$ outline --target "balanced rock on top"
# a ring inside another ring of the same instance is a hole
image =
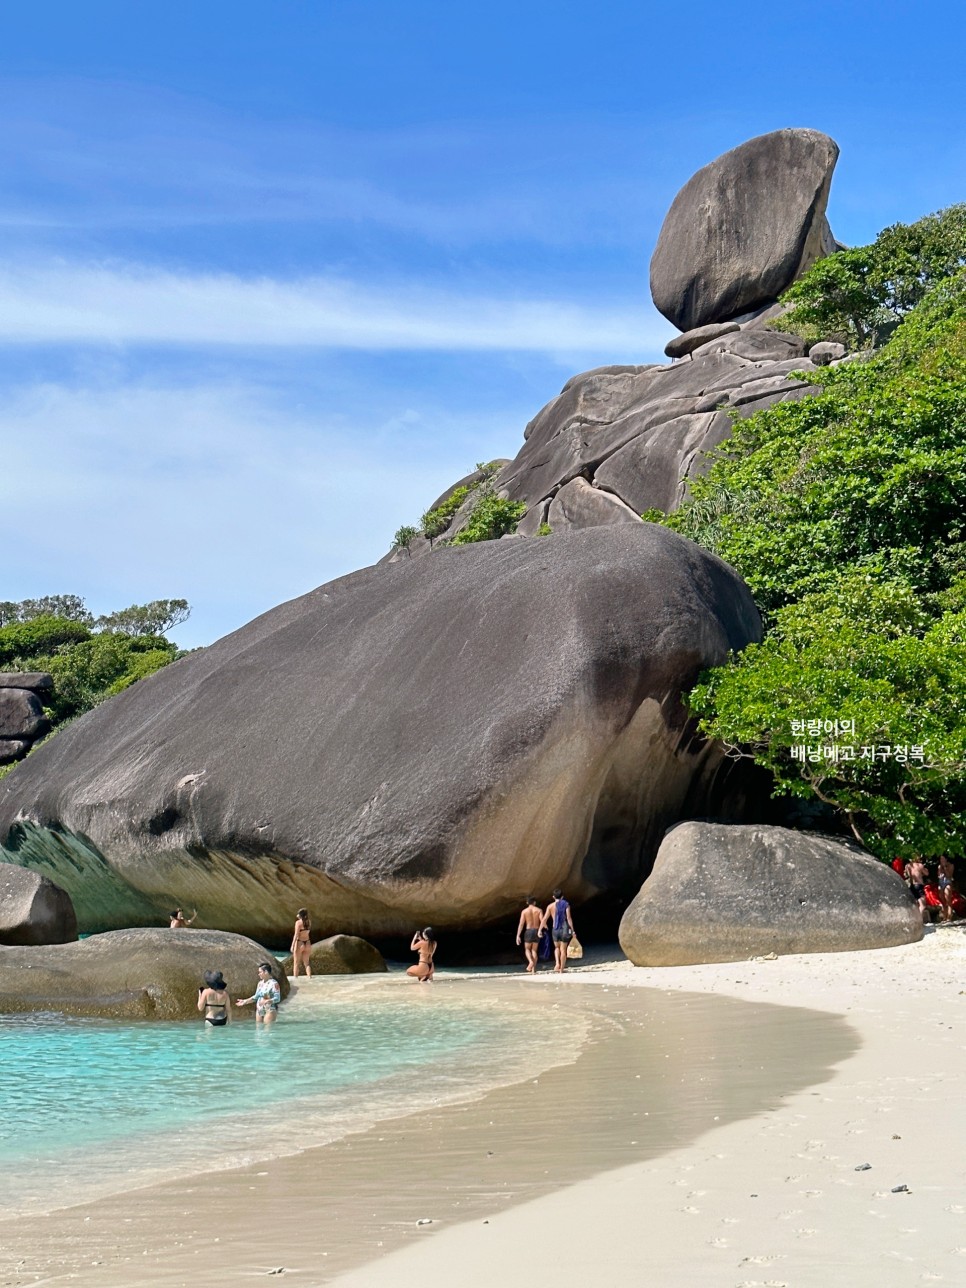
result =
[[[665,219],[650,265],[651,294],[658,310],[683,332],[710,324],[732,320],[772,302],[815,262],[838,248],[825,216],[831,180],[839,149],[829,136],[811,129],[783,129],[751,139],[699,170],[678,193]]]

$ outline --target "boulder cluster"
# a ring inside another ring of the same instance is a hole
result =
[[[51,725],[44,713],[43,702],[50,695],[53,685],[52,675],[40,672],[0,672],[0,766],[23,759],[34,744],[50,731]]]
[[[760,805],[733,761],[698,736],[684,699],[699,673],[760,637],[761,623],[747,585],[719,559],[641,515],[675,509],[737,417],[813,394],[817,368],[846,357],[840,346],[813,345],[780,330],[780,294],[818,258],[837,248],[824,214],[838,147],[818,131],[788,129],[752,140],[703,168],[679,193],[661,231],[650,269],[655,304],[682,333],[667,344],[668,364],[608,366],[576,376],[527,426],[519,453],[453,485],[431,508],[460,496],[447,530],[394,549],[381,564],[322,586],[140,681],[59,733],[0,783],[0,842],[9,861],[44,874],[69,891],[82,929],[104,931],[164,916],[175,896],[197,908],[201,925],[230,927],[267,944],[287,942],[294,909],[308,906],[318,933],[395,937],[430,921],[441,933],[506,925],[526,897],[562,886],[574,902],[625,907],[648,877],[666,831],[683,820],[754,821]],[[634,961],[691,960],[696,928],[717,908],[719,952],[774,940],[743,936],[732,925],[758,916],[728,896],[728,872],[743,865],[762,898],[774,877],[748,859],[749,832],[719,827],[696,853],[693,879],[705,893],[700,910],[685,908],[696,888],[656,873],[625,919],[627,951]],[[43,728],[37,676],[0,679],[1,739],[10,760]],[[482,497],[495,497],[525,509],[515,535],[451,547]],[[892,944],[909,935],[908,911],[893,881],[871,939]],[[330,969],[379,969],[380,958],[346,937],[318,950]],[[781,913],[781,930],[832,915],[806,882],[807,899]],[[127,1006],[149,1010],[162,1005],[131,976]],[[828,942],[802,933],[800,947]],[[863,877],[854,889],[882,892]]]

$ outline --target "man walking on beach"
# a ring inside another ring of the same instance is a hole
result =
[[[920,858],[916,857],[906,865],[904,875],[909,884],[912,895],[917,901],[920,913],[924,922],[928,924],[930,920],[928,908],[925,896],[925,884],[928,879],[928,870]]]
[[[529,896],[526,905],[521,913],[516,938],[517,945],[523,944],[526,958],[526,973],[535,973],[537,966],[538,946],[541,933],[540,929],[542,916],[537,900],[534,896]]]
[[[563,974],[567,965],[567,949],[574,936],[574,931],[569,902],[563,897],[562,890],[554,890],[553,901],[548,906],[541,923],[541,929],[545,930],[551,925],[555,952],[555,972]]]

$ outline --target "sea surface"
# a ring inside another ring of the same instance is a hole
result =
[[[120,1191],[199,1172],[244,1165],[298,1152],[427,1106],[464,1101],[564,1060],[579,1048],[586,1024],[580,1015],[557,1015],[553,1026],[534,1024],[533,1007],[466,996],[447,997],[440,986],[421,987],[381,978],[379,984],[360,985],[354,981],[315,981],[282,1009],[278,1023],[266,1029],[244,1020],[218,1030],[192,1022],[116,1023],[46,1014],[0,1017],[0,1208],[5,1214],[48,1211]]]

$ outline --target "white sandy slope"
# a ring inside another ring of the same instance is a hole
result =
[[[861,1037],[861,1048],[837,1069],[831,1081],[789,1098],[778,1108],[705,1134],[696,1143],[652,1161],[622,1168],[484,1219],[447,1228],[332,1282],[338,1288],[396,1288],[413,1282],[459,1284],[461,1288],[528,1288],[545,1274],[574,1288],[609,1288],[616,1284],[685,1288],[906,1288],[927,1284],[966,1286],[966,1044],[966,925],[929,929],[922,943],[892,949],[663,969],[592,965],[566,975],[568,987],[588,980],[730,995],[740,999],[804,1006],[844,1016]]]

